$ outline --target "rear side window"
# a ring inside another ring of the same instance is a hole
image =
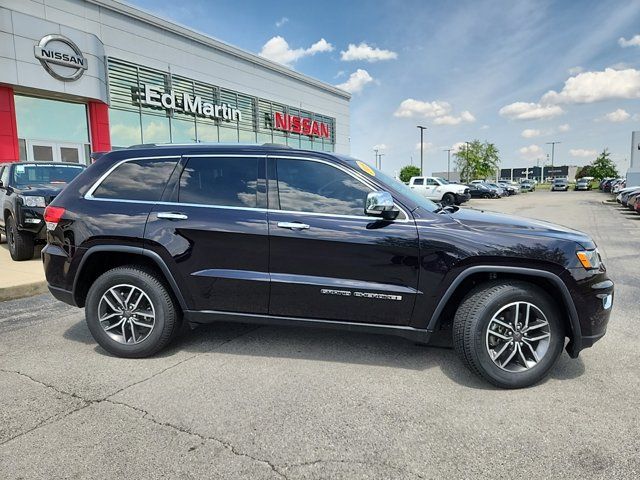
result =
[[[92,195],[97,198],[148,201],[159,201],[166,185],[177,163],[178,157],[169,159],[148,159],[127,161],[118,166],[97,188]]]
[[[371,189],[350,175],[332,166],[318,162],[302,160],[277,160],[277,172],[280,206],[281,210],[347,215],[363,216],[366,198]]]
[[[424,179],[422,178],[417,178],[415,179],[414,180],[413,185],[419,185],[417,186],[424,185]]]
[[[257,207],[257,194],[258,162],[265,160],[254,157],[238,158],[210,157],[198,157],[189,159],[187,164],[180,177],[178,200],[181,203],[187,203],[220,206],[229,206],[253,208]]]

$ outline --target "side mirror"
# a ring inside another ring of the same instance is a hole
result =
[[[376,191],[368,193],[365,208],[365,214],[372,216],[380,216],[384,219],[389,220],[394,220],[398,215],[400,211],[396,208],[391,194],[385,191]]]

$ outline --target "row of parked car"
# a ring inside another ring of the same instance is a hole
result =
[[[411,178],[409,182],[409,187],[424,197],[435,202],[438,202],[445,206],[459,205],[466,202],[472,198],[500,198],[515,195],[522,192],[534,191],[537,183],[533,180],[525,180],[519,183],[506,180],[502,180],[495,182],[488,180],[474,180],[468,184],[464,184],[448,181],[441,177],[429,177],[417,176]]]
[[[640,214],[640,187],[639,185],[627,187],[625,179],[616,179],[613,181],[604,182],[601,187],[602,191],[613,193],[616,197],[617,202],[624,207],[636,212],[636,213]],[[608,183],[607,189],[605,191],[605,184]]]

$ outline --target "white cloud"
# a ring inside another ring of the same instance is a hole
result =
[[[520,148],[519,152],[523,158],[531,160],[538,158],[544,154],[543,149],[539,145],[533,144],[528,146]]]
[[[276,21],[275,25],[278,29],[279,28],[283,26],[290,21],[288,17],[282,17],[280,20]]]
[[[343,70],[339,70],[334,77],[334,79],[336,79],[344,76],[346,72]]]
[[[370,63],[380,61],[395,59],[397,58],[397,53],[389,50],[374,48],[362,41],[359,45],[349,44],[346,51],[341,51],[341,60],[346,61],[366,61]]]
[[[379,150],[377,151],[385,150],[387,149],[387,145],[385,144],[378,144],[373,146],[373,150]]]
[[[541,101],[546,104],[577,103],[591,103],[611,99],[631,99],[640,98],[640,70],[632,69],[618,70],[607,68],[603,71],[585,72],[569,78],[559,93],[552,90],[543,95]]]
[[[448,102],[442,101],[438,101],[426,102],[410,98],[401,102],[401,103],[393,116],[410,118],[419,117],[430,118],[447,115],[451,110],[451,106]]]
[[[365,85],[373,81],[373,79],[367,71],[363,69],[357,69],[355,73],[354,71],[345,82],[337,85],[335,85],[339,88],[351,93],[357,93],[361,92]]]
[[[486,124],[484,125],[483,125],[479,128],[482,130],[486,130],[490,128],[490,126]]]
[[[628,112],[623,109],[618,109],[604,115],[603,120],[615,123],[625,122],[631,118],[631,116]]]
[[[301,58],[314,55],[317,53],[333,51],[334,47],[323,38],[313,44],[308,48],[303,48],[291,49],[287,41],[282,36],[275,36],[266,42],[259,55],[270,60],[289,66]]]
[[[638,34],[629,39],[628,40],[623,37],[619,37],[618,43],[621,47],[625,48],[634,46],[639,47],[640,47],[640,34]]]
[[[576,67],[572,67],[567,70],[570,75],[575,75],[583,72],[584,71],[583,67],[579,66],[574,66]]]
[[[430,150],[434,147],[433,143],[429,142],[424,142],[424,151]],[[421,146],[420,142],[417,142],[415,148],[418,151],[420,151]]]
[[[451,146],[452,154],[456,154],[462,151],[466,148],[466,142],[457,142]]]
[[[548,119],[563,114],[564,112],[558,105],[542,105],[538,103],[516,102],[505,106],[500,109],[499,114],[504,117],[514,120],[529,120]]]
[[[525,129],[521,132],[521,136],[524,138],[532,138],[537,137],[541,135],[541,131],[538,129]]]
[[[576,157],[593,157],[597,156],[597,151],[595,150],[581,149],[570,149],[569,152],[571,156]]]
[[[558,131],[561,132],[566,132],[570,131],[571,128],[569,124],[562,124],[558,127]]]
[[[468,123],[475,122],[475,117],[468,111],[463,111],[459,116],[447,115],[436,117],[433,121],[434,124],[439,125],[457,125],[461,123]]]

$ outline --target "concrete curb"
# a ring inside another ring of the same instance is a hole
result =
[[[48,292],[47,283],[46,281],[39,281],[26,284],[4,287],[0,288],[0,302],[34,296],[37,295]]]

